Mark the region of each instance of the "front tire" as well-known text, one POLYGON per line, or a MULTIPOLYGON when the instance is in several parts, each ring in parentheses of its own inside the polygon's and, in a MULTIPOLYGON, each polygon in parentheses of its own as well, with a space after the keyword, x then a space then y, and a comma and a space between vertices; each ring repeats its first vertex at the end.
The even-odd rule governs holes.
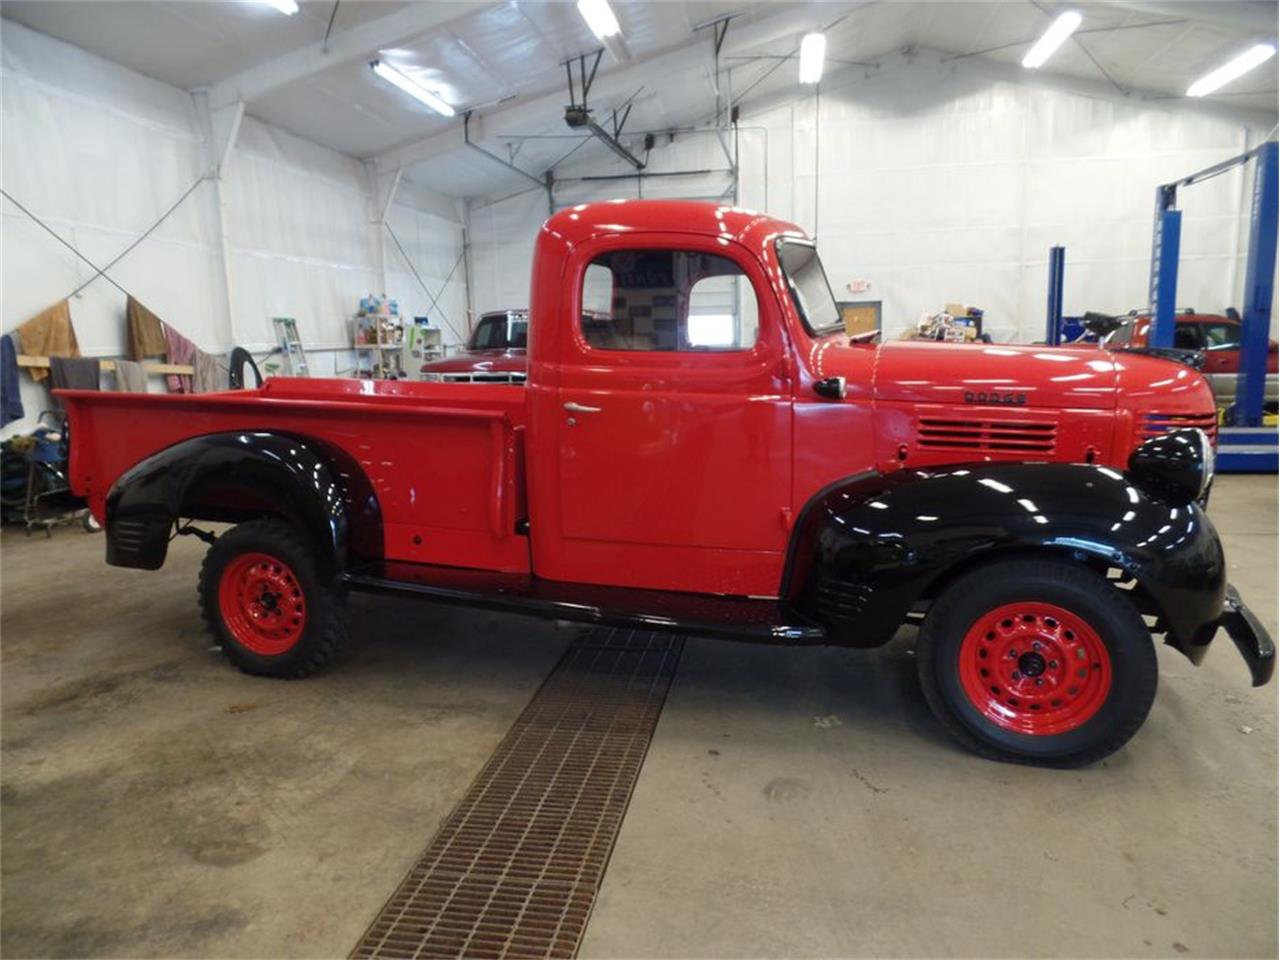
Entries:
POLYGON ((1105 579, 1080 564, 1054 560, 996 562, 960 578, 937 599, 921 630, 917 652, 918 671, 927 702, 949 732, 972 750, 988 758, 1053 766, 1079 766, 1100 760, 1123 746, 1143 724, 1154 699, 1159 672, 1149 630, 1131 602, 1105 579))
POLYGON ((325 583, 320 574, 312 545, 289 523, 271 518, 244 522, 218 538, 206 553, 198 581, 202 615, 209 631, 232 662, 245 673, 295 680, 313 674, 324 666, 345 639, 347 620, 344 594, 325 583))

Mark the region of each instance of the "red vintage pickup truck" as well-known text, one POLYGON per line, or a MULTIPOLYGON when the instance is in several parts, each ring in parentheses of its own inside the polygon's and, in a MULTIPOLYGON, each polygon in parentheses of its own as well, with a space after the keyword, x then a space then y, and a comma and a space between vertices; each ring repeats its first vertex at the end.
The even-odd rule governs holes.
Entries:
POLYGON ((1153 634, 1198 663, 1221 626, 1234 639, 1259 685, 1272 676, 1273 642, 1226 581, 1222 544, 1202 509, 1212 479, 1214 407, 1208 384, 1191 368, 1151 357, 1088 349, 922 343, 854 344, 846 335, 814 244, 794 225, 741 209, 694 202, 622 201, 577 206, 550 217, 538 236, 533 267, 528 386, 275 378, 245 391, 187 397, 63 391, 70 426, 72 485, 105 524, 109 564, 158 569, 172 534, 194 533, 211 542, 198 585, 205 620, 233 663, 254 674, 299 678, 323 666, 343 638, 348 591, 384 591, 563 619, 781 643, 885 644, 905 621, 919 622, 917 657, 923 691, 944 726, 984 756, 1055 765, 1085 764, 1115 751, 1142 725, 1158 680, 1153 634), (201 520, 236 524, 218 536, 194 525, 201 520))

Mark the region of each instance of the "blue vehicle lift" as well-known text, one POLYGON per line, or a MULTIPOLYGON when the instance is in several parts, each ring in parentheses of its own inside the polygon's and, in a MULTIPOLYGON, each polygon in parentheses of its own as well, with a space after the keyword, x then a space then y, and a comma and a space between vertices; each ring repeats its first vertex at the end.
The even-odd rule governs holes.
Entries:
POLYGON ((1157 188, 1150 281, 1151 325, 1148 342, 1155 347, 1172 347, 1174 338, 1176 289, 1182 213, 1176 209, 1178 188, 1197 184, 1252 160, 1257 159, 1251 207, 1250 236, 1241 324, 1241 360, 1236 399, 1227 412, 1219 439, 1218 468, 1223 471, 1276 472, 1279 464, 1276 429, 1262 427, 1270 322, 1277 251, 1278 205, 1280 182, 1277 141, 1267 141, 1254 149, 1157 188))
POLYGON ((1063 325, 1063 297, 1065 277, 1065 247, 1056 245, 1050 248, 1049 257, 1049 275, 1046 320, 1046 344, 1054 346, 1060 345, 1064 334, 1063 325))

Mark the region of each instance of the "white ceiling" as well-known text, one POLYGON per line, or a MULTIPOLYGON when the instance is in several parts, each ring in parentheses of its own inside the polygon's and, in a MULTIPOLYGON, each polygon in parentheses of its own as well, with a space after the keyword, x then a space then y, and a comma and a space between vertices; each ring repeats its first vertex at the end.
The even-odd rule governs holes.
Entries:
MULTIPOLYGON (((303 1, 299 14, 289 18, 258 2, 102 1, 3 0, 0 14, 147 75, 185 89, 234 87, 245 71, 284 57, 312 56, 308 68, 249 96, 248 109, 255 116, 352 156, 373 157, 408 143, 442 144, 411 156, 410 178, 456 196, 490 193, 527 182, 461 147, 458 120, 440 117, 376 78, 366 65, 375 55, 414 73, 460 110, 474 109, 481 142, 499 153, 519 142, 517 163, 540 172, 576 145, 561 116, 568 97, 563 62, 599 47, 571 1, 435 2, 423 14, 429 27, 359 46, 383 24, 403 24, 418 16, 410 3, 340 1, 337 6, 327 53, 322 45, 334 6, 330 0, 303 1), (523 133, 555 139, 510 140, 523 133)), ((829 72, 854 62, 881 63, 917 46, 946 57, 979 57, 1015 64, 1064 4, 1034 0, 826 3, 695 0, 611 0, 623 29, 628 58, 621 62, 606 53, 590 101, 600 114, 634 96, 635 106, 627 130, 659 129, 707 121, 713 112, 709 31, 692 28, 715 17, 734 14, 722 53, 722 77, 746 103, 796 89, 793 57, 802 33, 827 28, 829 72)), ((1199 76, 1254 41, 1275 40, 1277 5, 1274 1, 1091 2, 1073 4, 1085 17, 1077 36, 1054 56, 1041 73, 1104 83, 1134 97, 1177 98, 1199 76)), ((1227 107, 1274 117, 1277 104, 1277 75, 1274 61, 1208 99, 1227 107)), ((593 140, 578 153, 579 159, 607 149, 593 140)))
MULTIPOLYGON (((155 0, 25 0, 21 2, 0 2, 0 15, 73 44, 143 74, 184 89, 200 88, 290 50, 322 42, 333 3, 303 2, 297 16, 286 17, 266 5, 249 2, 166 2, 155 0)), ((364 1, 341 4, 334 28, 335 33, 406 7, 408 3, 364 1)))

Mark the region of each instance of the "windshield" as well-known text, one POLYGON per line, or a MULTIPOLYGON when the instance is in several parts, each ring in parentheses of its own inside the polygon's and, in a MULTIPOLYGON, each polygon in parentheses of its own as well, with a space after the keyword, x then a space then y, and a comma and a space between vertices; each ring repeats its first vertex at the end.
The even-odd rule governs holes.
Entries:
POLYGON ((468 348, 475 350, 525 349, 527 345, 527 318, 516 314, 502 313, 486 315, 482 318, 472 334, 468 348))
POLYGON ((783 238, 777 242, 778 257, 796 308, 809 333, 813 336, 823 336, 843 329, 843 322, 815 246, 810 242, 783 238))
POLYGON ((1136 322, 1136 318, 1125 318, 1117 329, 1105 338, 1104 342, 1109 345, 1123 346, 1131 342, 1136 322))

